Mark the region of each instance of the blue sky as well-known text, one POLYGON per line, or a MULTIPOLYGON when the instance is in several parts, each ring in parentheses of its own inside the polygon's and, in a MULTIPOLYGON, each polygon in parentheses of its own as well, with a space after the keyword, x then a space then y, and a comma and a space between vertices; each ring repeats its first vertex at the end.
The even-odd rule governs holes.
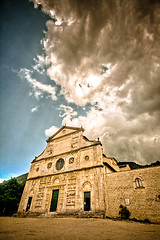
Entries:
POLYGON ((17 73, 22 67, 31 68, 33 63, 33 59, 37 54, 42 52, 42 48, 39 41, 43 38, 43 31, 45 28, 45 24, 47 17, 39 11, 34 9, 30 2, 23 0, 21 1, 2 1, 1 16, 1 59, 0 63, 1 71, 1 86, 0 90, 1 102, 1 148, 1 178, 9 178, 28 171, 30 164, 30 160, 33 158, 37 151, 41 151, 42 147, 37 143, 41 137, 44 141, 44 137, 42 131, 40 124, 33 125, 37 122, 38 116, 33 116, 30 110, 32 108, 37 104, 34 98, 29 97, 28 92, 29 90, 27 85, 18 78, 17 73), (33 152, 32 150, 34 145, 35 149, 33 152))
POLYGON ((159 124, 160 88, 160 73, 159 54, 160 44, 158 37, 160 33, 159 22, 160 1, 155 1, 123 1, 81 1, 43 0, 30 2, 26 0, 3 0, 1 9, 0 66, 0 109, 1 113, 0 122, 1 131, 0 149, 0 178, 5 179, 19 175, 29 171, 31 161, 44 150, 47 138, 65 124, 71 126, 83 126, 85 130, 85 135, 91 139, 95 139, 99 137, 102 142, 104 151, 107 156, 113 156, 119 161, 135 161, 142 164, 150 163, 159 160, 160 134, 159 124))

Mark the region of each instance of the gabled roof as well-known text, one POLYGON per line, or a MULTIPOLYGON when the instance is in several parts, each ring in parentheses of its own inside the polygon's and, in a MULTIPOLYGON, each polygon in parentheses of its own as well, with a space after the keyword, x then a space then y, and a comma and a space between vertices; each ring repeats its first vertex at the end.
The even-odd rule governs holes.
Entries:
POLYGON ((59 129, 59 130, 46 140, 46 142, 48 142, 60 132, 64 129, 71 129, 77 131, 83 131, 84 132, 85 131, 84 128, 80 127, 81 128, 76 127, 64 126, 63 127, 59 129))
POLYGON ((103 162, 103 164, 110 168, 112 171, 117 172, 113 167, 106 162, 103 162))
POLYGON ((107 157, 103 152, 103 156, 108 159, 114 159, 117 163, 117 160, 113 157, 107 157))

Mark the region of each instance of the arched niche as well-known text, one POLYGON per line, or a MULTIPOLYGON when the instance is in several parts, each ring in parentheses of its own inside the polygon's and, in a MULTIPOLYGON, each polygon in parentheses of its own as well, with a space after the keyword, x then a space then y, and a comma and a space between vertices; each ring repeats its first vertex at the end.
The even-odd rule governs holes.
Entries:
POLYGON ((29 192, 29 195, 34 195, 34 189, 32 187, 29 192))
POLYGON ((60 182, 59 178, 55 178, 53 181, 53 185, 59 185, 60 183, 60 182))
POLYGON ((84 182, 82 186, 84 192, 85 191, 91 191, 92 187, 92 185, 89 181, 85 181, 87 182, 84 182))

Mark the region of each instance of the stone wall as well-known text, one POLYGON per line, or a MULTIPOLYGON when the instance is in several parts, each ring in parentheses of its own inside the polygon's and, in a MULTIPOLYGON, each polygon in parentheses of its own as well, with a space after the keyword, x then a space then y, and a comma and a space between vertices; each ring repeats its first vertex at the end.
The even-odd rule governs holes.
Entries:
POLYGON ((106 216, 111 217, 118 217, 119 211, 119 207, 122 203, 122 205, 127 207, 131 214, 130 218, 135 218, 141 220, 148 219, 153 222, 160 222, 160 167, 151 167, 153 168, 148 168, 132 170, 131 171, 119 172, 104 175, 106 179, 105 182, 106 186, 105 187, 105 192, 106 212, 106 216), (137 188, 135 180, 138 177, 143 185, 137 188))
POLYGON ((79 213, 84 214, 84 192, 90 191, 91 195, 91 210, 88 212, 93 216, 96 214, 104 215, 105 208, 104 201, 104 167, 94 167, 84 170, 79 170, 74 172, 62 173, 55 176, 43 177, 35 179, 27 180, 23 195, 19 207, 19 212, 25 212, 29 196, 32 197, 32 203, 30 208, 30 212, 38 212, 50 214, 50 215, 55 213, 50 212, 50 207, 52 195, 53 190, 59 189, 59 193, 57 209, 56 214, 74 214, 79 213))

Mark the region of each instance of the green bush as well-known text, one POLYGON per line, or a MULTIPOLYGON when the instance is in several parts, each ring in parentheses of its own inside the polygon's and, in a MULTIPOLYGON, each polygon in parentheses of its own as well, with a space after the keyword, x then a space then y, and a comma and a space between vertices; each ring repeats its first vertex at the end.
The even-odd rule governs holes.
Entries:
POLYGON ((120 209, 119 214, 121 219, 129 219, 130 215, 131 215, 129 210, 127 209, 128 208, 122 205, 119 206, 120 209))
POLYGON ((18 182, 16 178, 13 178, 0 184, 0 215, 11 215, 17 211, 18 209, 18 207, 21 197, 25 183, 25 181, 19 182, 18 182))

